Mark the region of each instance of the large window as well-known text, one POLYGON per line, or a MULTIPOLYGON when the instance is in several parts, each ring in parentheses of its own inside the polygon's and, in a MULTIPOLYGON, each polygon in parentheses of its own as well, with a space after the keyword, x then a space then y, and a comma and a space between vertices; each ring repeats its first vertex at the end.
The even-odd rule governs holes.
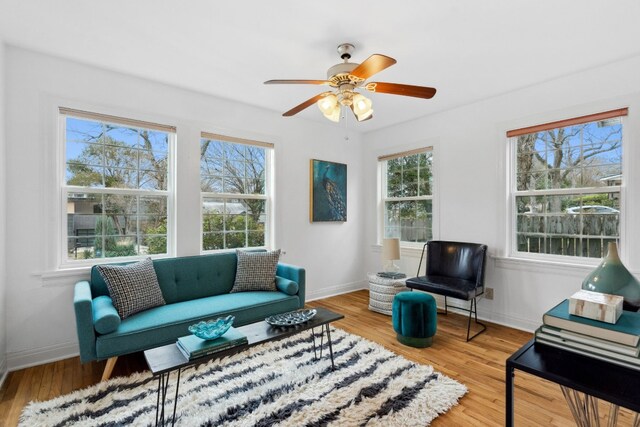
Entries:
POLYGON ((270 186, 269 175, 270 160, 272 148, 271 144, 212 134, 203 133, 201 141, 201 158, 200 162, 202 201, 202 247, 203 251, 248 247, 261 247, 268 246, 269 236, 269 190, 270 186))
POLYGON ((511 199, 513 208, 513 252, 595 258, 601 258, 606 252, 607 243, 620 239, 620 231, 623 140, 623 130, 622 117, 626 115, 626 109, 622 109, 508 132, 512 151, 511 199))
POLYGON ((433 202, 433 172, 432 163, 433 153, 430 147, 416 150, 380 157, 382 183, 381 187, 382 191, 381 197, 383 206, 383 238, 399 238, 404 242, 426 242, 432 238, 433 202))
POLYGON ((64 175, 62 189, 64 201, 65 221, 62 227, 66 258, 63 263, 92 259, 135 257, 169 253, 168 236, 169 207, 171 195, 170 174, 169 167, 175 131, 172 127, 61 108, 62 133, 64 140, 64 175))

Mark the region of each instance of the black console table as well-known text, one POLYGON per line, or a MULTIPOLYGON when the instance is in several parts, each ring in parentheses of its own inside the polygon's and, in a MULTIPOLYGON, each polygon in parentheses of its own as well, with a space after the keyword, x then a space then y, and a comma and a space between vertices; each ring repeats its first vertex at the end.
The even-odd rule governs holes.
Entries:
POLYGON ((609 416, 614 426, 619 407, 625 407, 636 413, 633 425, 640 425, 640 378, 640 371, 537 343, 531 340, 511 356, 506 363, 506 427, 514 426, 514 400, 513 393, 515 368, 517 369, 556 383, 560 385, 574 417, 579 426, 598 425, 594 420, 598 414, 588 413, 597 407, 597 398, 613 403, 609 416), (587 410, 581 412, 579 406, 587 410))

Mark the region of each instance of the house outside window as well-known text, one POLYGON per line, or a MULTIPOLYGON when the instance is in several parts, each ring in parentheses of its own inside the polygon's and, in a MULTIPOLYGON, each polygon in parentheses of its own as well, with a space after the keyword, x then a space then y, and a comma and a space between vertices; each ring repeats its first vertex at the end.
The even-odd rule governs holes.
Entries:
POLYGON ((64 108, 60 108, 60 115, 63 141, 64 175, 62 182, 62 192, 64 211, 62 230, 64 246, 62 264, 77 264, 87 260, 135 258, 146 256, 170 254, 170 239, 168 223, 171 219, 169 206, 172 202, 170 160, 175 140, 175 127, 167 126, 64 108))
POLYGON ((621 240, 620 230, 621 206, 623 175, 622 167, 623 145, 623 118, 627 113, 627 109, 622 109, 507 132, 511 149, 511 202, 513 211, 512 222, 512 254, 551 257, 601 258, 605 255, 608 243, 621 240))
POLYGON ((268 247, 270 240, 270 170, 273 144, 208 133, 202 133, 200 166, 202 210, 202 251, 255 247, 268 247))
POLYGON ((379 157, 381 171, 382 229, 384 238, 399 238, 401 242, 423 243, 433 238, 433 151, 430 147, 379 157))

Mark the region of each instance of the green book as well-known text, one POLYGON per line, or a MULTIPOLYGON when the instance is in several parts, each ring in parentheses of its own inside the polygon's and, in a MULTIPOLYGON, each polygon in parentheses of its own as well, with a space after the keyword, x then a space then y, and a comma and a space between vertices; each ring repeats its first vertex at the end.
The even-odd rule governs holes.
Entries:
POLYGON ((569 300, 567 299, 556 306, 543 315, 543 322, 545 325, 602 339, 607 340, 634 347, 640 342, 640 312, 624 311, 618 321, 614 324, 599 321, 569 314, 569 300))
POLYGON ((232 326, 224 335, 214 340, 205 340, 192 335, 185 336, 178 338, 177 345, 179 350, 190 360, 199 357, 201 357, 225 350, 237 346, 242 345, 247 343, 247 337, 232 326))

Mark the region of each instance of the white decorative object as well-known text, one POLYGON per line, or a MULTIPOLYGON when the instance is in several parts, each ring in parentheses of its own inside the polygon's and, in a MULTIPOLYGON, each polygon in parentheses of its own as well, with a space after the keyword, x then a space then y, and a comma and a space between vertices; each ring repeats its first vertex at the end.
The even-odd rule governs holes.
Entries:
POLYGON ((393 299, 398 292, 409 291, 411 290, 405 286, 406 278, 396 279, 386 278, 380 277, 375 274, 368 274, 370 300, 369 301, 369 309, 372 311, 391 316, 393 299))
POLYGON ((592 319, 613 324, 617 322, 619 318, 622 314, 624 297, 618 295, 614 295, 584 290, 580 290, 570 297, 569 304, 569 313, 575 315, 592 319))

